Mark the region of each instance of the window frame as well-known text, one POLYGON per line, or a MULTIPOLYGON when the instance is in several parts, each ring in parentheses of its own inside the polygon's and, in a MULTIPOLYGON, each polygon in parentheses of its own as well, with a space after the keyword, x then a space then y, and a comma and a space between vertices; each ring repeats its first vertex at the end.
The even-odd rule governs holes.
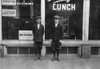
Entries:
MULTIPOLYGON (((70 43, 68 44, 74 44, 72 43, 77 44, 81 44, 85 42, 86 43, 89 43, 89 38, 88 39, 89 34, 88 36, 89 32, 89 18, 90 4, 90 0, 83 0, 83 18, 82 25, 83 23, 82 28, 82 40, 63 40, 64 45, 65 44, 70 43), (68 43, 66 43, 66 42, 67 42, 68 43), (87 41, 88 41, 88 42, 87 42, 87 41)), ((2 11, 0 11, 0 41, 1 41, 8 43, 6 41, 10 42, 9 41, 13 42, 14 41, 20 43, 23 41, 18 40, 3 40, 2 37, 2 11)), ((41 22, 44 26, 45 28, 45 0, 41 0, 41 15, 42 19, 40 20, 43 22, 41 22)), ((49 40, 45 40, 45 35, 44 33, 43 39, 45 42, 43 43, 48 43, 49 40)), ((0 0, 0 10, 2 10, 2 7, 1 9, 2 5, 2 0, 0 0)), ((23 42, 27 42, 28 41, 24 41, 23 42)), ((30 41, 29 40, 29 42, 30 42, 30 41)), ((33 42, 33 41, 32 40, 32 42, 33 42)), ((98 41, 98 43, 99 43, 99 42, 98 41)))

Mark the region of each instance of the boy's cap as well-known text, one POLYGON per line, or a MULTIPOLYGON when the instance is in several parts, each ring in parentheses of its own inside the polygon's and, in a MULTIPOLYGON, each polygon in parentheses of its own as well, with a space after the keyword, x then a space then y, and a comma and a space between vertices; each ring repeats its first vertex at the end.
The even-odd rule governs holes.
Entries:
POLYGON ((56 19, 60 19, 60 16, 56 15, 53 17, 56 19))
POLYGON ((36 19, 41 19, 41 16, 37 16, 36 19))

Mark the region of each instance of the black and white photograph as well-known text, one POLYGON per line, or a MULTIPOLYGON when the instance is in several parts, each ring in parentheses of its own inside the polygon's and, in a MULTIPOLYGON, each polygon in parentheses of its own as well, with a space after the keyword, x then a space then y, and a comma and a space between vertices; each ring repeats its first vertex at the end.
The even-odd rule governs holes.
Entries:
POLYGON ((100 69, 100 19, 100 0, 0 0, 0 69, 100 69))

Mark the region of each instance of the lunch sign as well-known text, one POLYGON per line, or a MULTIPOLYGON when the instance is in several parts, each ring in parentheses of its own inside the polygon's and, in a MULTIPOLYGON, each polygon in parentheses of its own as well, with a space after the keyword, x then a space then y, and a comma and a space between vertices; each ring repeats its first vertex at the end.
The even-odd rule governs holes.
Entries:
MULTIPOLYGON (((56 0, 54 1, 53 1, 52 6, 52 10, 56 11, 54 10, 61 11, 67 11, 65 10, 71 11, 75 11, 76 9, 76 4, 74 3, 70 3, 71 0, 56 0), (62 2, 63 2, 63 3, 62 4, 62 2)), ((52 0, 48 0, 48 2, 51 2, 52 0)))

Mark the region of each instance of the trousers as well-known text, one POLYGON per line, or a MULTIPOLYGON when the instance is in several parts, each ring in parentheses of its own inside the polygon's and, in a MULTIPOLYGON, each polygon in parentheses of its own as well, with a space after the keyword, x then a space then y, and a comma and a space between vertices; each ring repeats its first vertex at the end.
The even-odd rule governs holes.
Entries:
POLYGON ((34 42, 34 43, 35 55, 39 54, 40 56, 41 54, 42 44, 44 43, 41 42, 34 42))
POLYGON ((56 51, 60 49, 61 44, 59 40, 58 41, 52 40, 51 45, 52 51, 56 51))

